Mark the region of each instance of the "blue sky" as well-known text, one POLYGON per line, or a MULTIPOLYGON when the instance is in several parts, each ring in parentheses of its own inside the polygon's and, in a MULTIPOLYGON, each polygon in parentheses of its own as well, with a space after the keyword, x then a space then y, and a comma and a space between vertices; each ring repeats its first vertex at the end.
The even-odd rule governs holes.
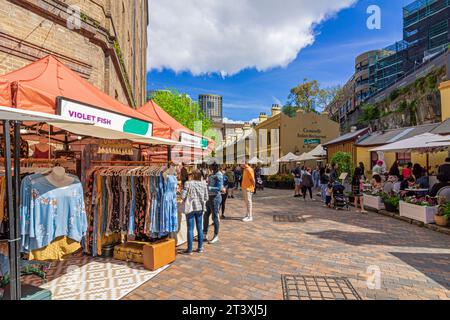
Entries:
POLYGON ((284 103, 292 87, 302 82, 304 78, 316 79, 324 86, 331 86, 345 83, 351 75, 353 70, 355 56, 365 51, 384 47, 402 39, 402 7, 412 2, 411 0, 360 0, 350 8, 340 11, 337 15, 314 27, 315 33, 315 42, 298 53, 297 58, 286 67, 273 68, 266 71, 258 71, 254 69, 246 69, 232 76, 222 76, 218 74, 195 76, 188 72, 175 72, 169 69, 159 70, 153 70, 148 73, 148 90, 173 88, 188 94, 195 100, 200 93, 210 93, 222 95, 224 100, 224 117, 241 122, 257 118, 260 112, 270 112, 270 108, 273 103, 284 103), (366 12, 368 5, 378 5, 382 11, 382 23, 381 30, 370 30, 365 26, 368 16, 366 12))

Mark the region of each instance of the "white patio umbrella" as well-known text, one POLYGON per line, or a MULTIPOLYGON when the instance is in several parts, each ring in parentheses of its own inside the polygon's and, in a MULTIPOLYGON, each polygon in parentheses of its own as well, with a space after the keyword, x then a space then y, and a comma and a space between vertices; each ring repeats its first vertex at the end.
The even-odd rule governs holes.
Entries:
POLYGON ((425 133, 420 135, 399 141, 386 145, 371 150, 369 151, 376 152, 411 152, 426 153, 427 168, 427 172, 429 168, 429 154, 446 150, 446 149, 450 149, 450 145, 449 136, 442 136, 434 134, 429 133, 425 133))
POLYGON ((320 160, 324 158, 327 154, 321 144, 311 151, 307 153, 302 154, 299 158, 300 158, 299 161, 303 161, 320 160))
POLYGON ((434 134, 429 133, 425 133, 417 136, 402 140, 389 144, 370 150, 370 151, 375 152, 396 152, 415 151, 420 153, 424 153, 437 152, 444 150, 450 147, 450 136, 442 136, 434 134))
POLYGON ((289 153, 283 157, 282 157, 276 162, 281 163, 289 163, 299 161, 300 157, 299 157, 292 153, 289 153))
POLYGON ((259 164, 265 163, 264 162, 256 157, 253 158, 248 161, 248 164, 254 165, 259 164))

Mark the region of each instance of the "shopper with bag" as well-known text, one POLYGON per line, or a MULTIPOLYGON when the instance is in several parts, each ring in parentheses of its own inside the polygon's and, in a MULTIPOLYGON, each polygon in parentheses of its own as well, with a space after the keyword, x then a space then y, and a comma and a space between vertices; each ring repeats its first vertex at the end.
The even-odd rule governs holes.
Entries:
POLYGON ((185 253, 191 256, 193 251, 194 229, 194 222, 196 226, 198 235, 198 253, 203 253, 203 226, 202 222, 203 214, 206 210, 206 202, 208 199, 208 188, 206 182, 202 180, 202 174, 200 170, 194 170, 192 174, 192 180, 186 182, 182 194, 182 198, 184 201, 184 213, 186 214, 187 222, 187 228, 188 248, 185 253))

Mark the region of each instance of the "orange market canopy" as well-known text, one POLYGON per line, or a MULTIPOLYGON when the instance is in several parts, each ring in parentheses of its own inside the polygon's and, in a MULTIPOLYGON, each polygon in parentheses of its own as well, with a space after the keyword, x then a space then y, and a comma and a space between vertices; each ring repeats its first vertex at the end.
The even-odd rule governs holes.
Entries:
POLYGON ((137 143, 150 144, 181 145, 176 141, 170 140, 170 128, 166 125, 120 103, 92 85, 52 56, 46 56, 40 60, 8 74, 0 76, 0 106, 16 108, 22 110, 60 116, 73 122, 59 123, 57 127, 79 135, 110 139, 126 139, 137 143), (74 122, 84 122, 93 123, 90 125, 74 122))
MULTIPOLYGON (((170 138, 179 141, 184 145, 181 147, 177 147, 172 150, 172 160, 179 162, 190 162, 193 158, 200 159, 207 156, 214 148, 214 141, 203 136, 182 125, 152 100, 151 99, 148 103, 138 109, 139 112, 153 119, 155 119, 170 127, 171 130, 170 134, 170 138)), ((161 156, 165 151, 160 151, 161 156)))

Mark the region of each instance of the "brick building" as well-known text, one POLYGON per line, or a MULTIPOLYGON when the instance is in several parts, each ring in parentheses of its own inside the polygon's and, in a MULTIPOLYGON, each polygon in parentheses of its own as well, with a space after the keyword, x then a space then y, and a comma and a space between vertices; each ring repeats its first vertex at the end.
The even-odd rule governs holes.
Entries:
POLYGON ((0 74, 4 74, 22 67, 46 55, 51 54, 98 88, 125 104, 135 107, 144 104, 146 100, 146 72, 147 50, 148 0, 0 0, 0 74))

